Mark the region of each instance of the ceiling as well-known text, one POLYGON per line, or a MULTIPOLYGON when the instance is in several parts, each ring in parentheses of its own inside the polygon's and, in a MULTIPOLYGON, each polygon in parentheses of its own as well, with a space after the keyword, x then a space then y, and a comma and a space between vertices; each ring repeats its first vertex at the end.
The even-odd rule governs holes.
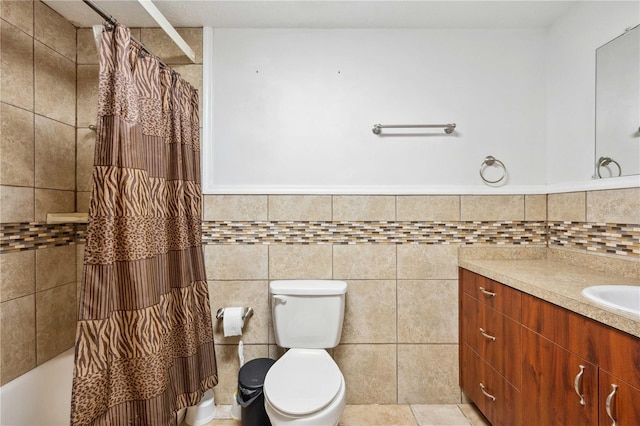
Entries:
MULTIPOLYGON (((248 1, 244 0, 152 0, 156 6, 174 27, 255 28, 545 28, 568 9, 574 1, 488 1, 476 0, 472 1, 386 0, 350 0, 346 1, 318 0, 279 1, 267 0, 248 1)), ((158 26, 136 0, 95 0, 97 4, 120 22, 130 27, 154 27, 158 26)), ((52 8, 78 27, 89 27, 103 20, 81 0, 43 0, 52 8)))

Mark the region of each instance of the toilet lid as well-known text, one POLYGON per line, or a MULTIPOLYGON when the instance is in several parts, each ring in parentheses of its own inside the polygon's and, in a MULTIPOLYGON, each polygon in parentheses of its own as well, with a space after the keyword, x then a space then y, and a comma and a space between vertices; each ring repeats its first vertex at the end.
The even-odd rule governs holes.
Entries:
POLYGON ((264 392, 266 397, 274 408, 281 412, 297 416, 303 416, 320 410, 331 403, 341 388, 343 379, 342 374, 333 360, 324 349, 291 349, 270 368, 265 379, 264 392))

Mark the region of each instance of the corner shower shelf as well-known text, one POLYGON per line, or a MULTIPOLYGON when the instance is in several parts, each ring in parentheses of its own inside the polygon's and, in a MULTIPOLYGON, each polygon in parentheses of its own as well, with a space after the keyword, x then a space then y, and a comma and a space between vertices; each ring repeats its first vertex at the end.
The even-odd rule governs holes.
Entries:
POLYGON ((73 223, 88 223, 88 213, 70 212, 68 213, 47 213, 47 218, 46 220, 47 224, 73 223))

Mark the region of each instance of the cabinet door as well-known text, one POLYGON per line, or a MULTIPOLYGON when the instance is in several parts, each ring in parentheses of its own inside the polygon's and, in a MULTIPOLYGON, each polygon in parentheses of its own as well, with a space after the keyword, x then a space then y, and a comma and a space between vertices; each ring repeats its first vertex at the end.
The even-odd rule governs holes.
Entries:
POLYGON ((478 356, 466 343, 461 343, 462 358, 461 373, 461 385, 465 393, 477 406, 493 426, 512 426, 521 424, 520 407, 520 392, 510 384, 494 369, 478 356))
POLYGON ((640 390, 600 369, 599 393, 600 403, 600 420, 599 424, 602 426, 610 426, 614 424, 615 419, 615 426, 635 426, 640 425, 640 390), (615 385, 615 393, 613 386, 611 385, 615 385))
POLYGON ((535 426, 546 425, 575 425, 586 426, 598 424, 598 368, 525 327, 523 333, 523 351, 522 400, 523 424, 535 426))

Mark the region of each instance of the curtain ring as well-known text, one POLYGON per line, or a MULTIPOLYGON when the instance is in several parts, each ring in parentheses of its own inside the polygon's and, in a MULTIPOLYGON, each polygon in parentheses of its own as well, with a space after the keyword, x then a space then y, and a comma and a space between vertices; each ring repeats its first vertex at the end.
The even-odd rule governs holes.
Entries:
POLYGON ((495 184, 500 182, 507 176, 507 171, 506 167, 504 163, 492 156, 487 156, 483 161, 480 168, 479 172, 482 180, 488 184, 495 184), (497 166, 502 167, 503 171, 502 175, 499 179, 495 180, 488 180, 484 175, 485 168, 491 166, 497 165, 499 165, 497 166))
MULTIPOLYGON (((605 167, 609 166, 609 164, 613 163, 617 166, 618 170, 618 174, 617 177, 622 176, 621 175, 621 168, 620 164, 616 161, 609 157, 601 157, 598 159, 597 166, 597 174, 599 178, 602 178, 600 171, 601 167, 605 167)), ((617 176, 609 176, 611 177, 615 177, 617 176)))

